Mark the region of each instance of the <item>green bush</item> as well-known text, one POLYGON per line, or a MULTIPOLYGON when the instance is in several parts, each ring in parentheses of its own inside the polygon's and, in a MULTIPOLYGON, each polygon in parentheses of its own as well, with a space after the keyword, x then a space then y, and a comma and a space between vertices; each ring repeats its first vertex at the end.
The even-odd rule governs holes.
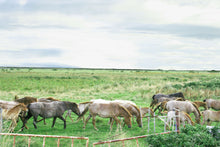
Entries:
POLYGON ((183 128, 181 128, 181 133, 178 134, 174 132, 169 134, 159 135, 154 135, 147 137, 146 142, 147 140, 147 146, 154 146, 159 147, 163 146, 170 147, 177 146, 181 147, 195 146, 210 146, 208 147, 214 146, 220 146, 220 142, 218 138, 219 136, 219 132, 218 134, 216 130, 215 133, 211 133, 207 130, 205 126, 198 125, 194 126, 187 125, 183 128))

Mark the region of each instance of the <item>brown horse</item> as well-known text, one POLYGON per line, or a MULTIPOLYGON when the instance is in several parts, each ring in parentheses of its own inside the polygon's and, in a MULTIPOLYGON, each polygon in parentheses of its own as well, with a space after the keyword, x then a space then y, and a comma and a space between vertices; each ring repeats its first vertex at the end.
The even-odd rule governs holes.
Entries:
POLYGON ((198 108, 201 107, 203 107, 206 111, 208 109, 207 104, 205 102, 197 101, 192 102, 196 104, 198 108))
MULTIPOLYGON (((141 118, 142 118, 140 110, 137 106, 132 104, 133 103, 126 103, 126 100, 125 102, 121 101, 116 101, 118 100, 110 102, 113 103, 117 103, 124 107, 129 111, 131 115, 136 117, 136 121, 140 128, 141 126, 142 128, 142 122, 141 118)), ((111 119, 110 122, 112 121, 111 119)))
MULTIPOLYGON (((120 116, 124 117, 125 124, 130 128, 131 128, 131 116, 132 116, 128 110, 124 107, 119 104, 115 103, 108 103, 102 102, 104 103, 98 102, 100 103, 93 102, 95 103, 90 104, 89 109, 90 114, 89 115, 86 120, 85 125, 84 123, 84 128, 85 128, 87 123, 92 116, 93 120, 93 125, 96 130, 98 130, 95 123, 96 120, 95 119, 97 115, 104 118, 113 118, 116 122, 118 128, 118 124, 120 124, 120 122, 118 118, 116 117, 120 116)), ((110 130, 112 130, 113 120, 110 126, 110 130)))
POLYGON ((22 103, 26 105, 30 104, 31 103, 39 101, 37 99, 37 98, 27 96, 23 98, 18 98, 17 94, 15 97, 15 100, 13 101, 17 102, 22 103))
POLYGON ((212 108, 212 109, 216 110, 220 110, 220 100, 210 99, 206 99, 202 101, 205 102, 207 105, 208 109, 212 108))
POLYGON ((220 122, 220 111, 219 111, 206 110, 202 112, 203 116, 203 121, 202 125, 204 125, 207 121, 207 125, 209 125, 210 126, 212 122, 220 122))
MULTIPOLYGON (((9 126, 9 131, 12 132, 17 125, 17 122, 19 118, 19 115, 23 113, 25 114, 27 112, 27 108, 24 104, 20 103, 18 103, 18 104, 14 106, 15 105, 11 105, 14 107, 10 108, 12 107, 7 105, 9 104, 5 104, 8 106, 3 106, 5 105, 1 103, 0 107, 3 109, 2 113, 3 119, 7 120, 11 120, 12 121, 10 127, 9 126), (5 108, 9 108, 10 109, 5 109, 5 108)), ((26 126, 25 126, 26 128, 28 127, 26 126)))
POLYGON ((193 103, 189 101, 178 101, 172 100, 174 101, 170 101, 166 102, 165 107, 168 111, 168 112, 173 110, 173 109, 177 108, 181 111, 183 111, 189 114, 192 113, 194 113, 196 121, 196 123, 200 124, 198 123, 200 123, 200 118, 201 114, 196 104, 193 103))

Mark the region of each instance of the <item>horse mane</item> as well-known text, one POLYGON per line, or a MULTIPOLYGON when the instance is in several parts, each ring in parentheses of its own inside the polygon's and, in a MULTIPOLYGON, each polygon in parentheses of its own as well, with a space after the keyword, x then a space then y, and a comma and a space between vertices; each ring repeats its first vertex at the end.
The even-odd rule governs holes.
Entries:
POLYGON ((81 104, 85 104, 92 103, 94 102, 88 101, 84 102, 79 103, 81 104))
POLYGON ((19 104, 10 109, 7 113, 7 115, 15 114, 19 114, 22 110, 23 109, 27 109, 27 108, 23 103, 19 103, 19 104))
POLYGON ((131 104, 139 113, 140 115, 140 109, 135 105, 131 104))
POLYGON ((193 126, 195 124, 190 116, 190 115, 183 111, 182 112, 191 122, 193 126))
POLYGON ((193 102, 191 102, 196 109, 199 114, 200 117, 201 115, 200 110, 199 110, 197 105, 193 102))
POLYGON ((123 108, 121 109, 123 110, 131 117, 132 117, 131 113, 123 106, 119 104, 119 107, 123 108))
POLYGON ((186 101, 182 98, 180 97, 174 100, 178 101, 186 101))

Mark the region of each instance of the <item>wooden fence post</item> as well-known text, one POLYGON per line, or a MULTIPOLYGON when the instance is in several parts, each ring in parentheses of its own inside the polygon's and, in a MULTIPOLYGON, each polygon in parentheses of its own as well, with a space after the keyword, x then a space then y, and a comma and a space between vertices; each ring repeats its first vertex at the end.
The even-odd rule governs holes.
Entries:
POLYGON ((2 116, 3 118, 2 113, 2 108, 0 108, 0 134, 2 132, 3 124, 3 119, 2 116))
POLYGON ((180 119, 179 116, 180 118, 179 114, 179 110, 176 109, 175 111, 176 119, 176 132, 179 132, 180 119))

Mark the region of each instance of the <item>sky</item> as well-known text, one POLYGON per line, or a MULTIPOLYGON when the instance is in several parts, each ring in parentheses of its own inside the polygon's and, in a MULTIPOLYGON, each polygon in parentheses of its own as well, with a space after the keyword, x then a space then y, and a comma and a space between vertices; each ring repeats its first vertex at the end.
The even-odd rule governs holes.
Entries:
POLYGON ((31 67, 62 67, 85 68, 105 68, 128 69, 153 69, 176 70, 220 70, 220 0, 116 0, 0 0, 0 66, 31 67))

